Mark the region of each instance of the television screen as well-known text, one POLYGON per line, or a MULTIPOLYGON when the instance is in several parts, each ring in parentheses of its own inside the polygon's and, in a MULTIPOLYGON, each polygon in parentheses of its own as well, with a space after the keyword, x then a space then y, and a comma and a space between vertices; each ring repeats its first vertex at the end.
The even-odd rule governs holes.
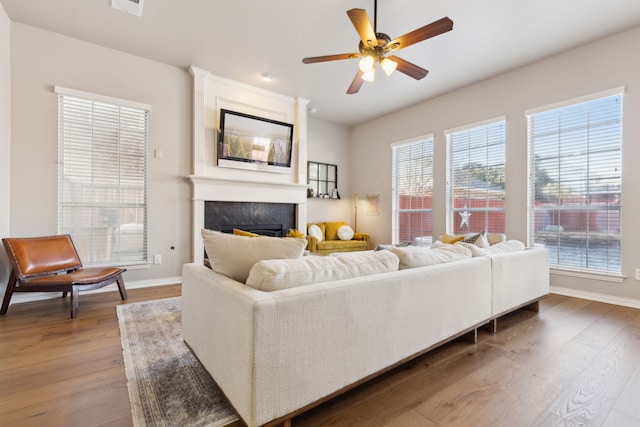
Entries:
POLYGON ((220 138, 218 146, 218 159, 283 167, 289 168, 291 164, 293 139, 293 124, 286 123, 223 109, 220 109, 220 138))

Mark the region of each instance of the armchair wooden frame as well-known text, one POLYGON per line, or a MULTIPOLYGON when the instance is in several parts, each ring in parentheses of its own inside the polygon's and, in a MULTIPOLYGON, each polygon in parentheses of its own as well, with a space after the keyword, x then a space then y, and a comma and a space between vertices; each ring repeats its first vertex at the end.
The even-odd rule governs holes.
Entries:
POLYGON ((126 301, 127 295, 122 274, 126 270, 118 267, 96 267, 84 268, 70 235, 66 235, 26 238, 3 238, 2 240, 12 267, 11 272, 0 311, 0 315, 6 315, 11 298, 14 292, 62 292, 62 298, 66 297, 69 292, 71 296, 70 315, 71 319, 77 318, 78 310, 79 291, 98 289, 116 281, 120 293, 121 299, 126 301))

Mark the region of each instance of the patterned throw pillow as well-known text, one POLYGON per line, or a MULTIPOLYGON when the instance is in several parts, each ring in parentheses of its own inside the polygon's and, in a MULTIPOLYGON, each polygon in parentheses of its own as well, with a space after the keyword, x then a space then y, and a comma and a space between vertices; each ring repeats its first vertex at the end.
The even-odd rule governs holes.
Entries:
POLYGON ((467 243, 475 244, 477 240, 485 234, 485 231, 482 231, 482 232, 475 234, 465 236, 462 240, 462 242, 467 243))

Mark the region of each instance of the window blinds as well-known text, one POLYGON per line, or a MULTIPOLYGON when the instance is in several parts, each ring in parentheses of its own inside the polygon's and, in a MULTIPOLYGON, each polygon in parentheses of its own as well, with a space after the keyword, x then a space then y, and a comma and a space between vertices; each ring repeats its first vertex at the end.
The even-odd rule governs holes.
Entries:
POLYGON ((393 210, 393 243, 410 243, 416 245, 427 245, 431 243, 432 233, 433 166, 433 137, 429 137, 422 140, 392 145, 393 210))
POLYGON ((455 234, 461 234, 481 231, 500 233, 505 231, 504 221, 505 185, 505 120, 501 119, 496 121, 445 132, 447 143, 448 175, 447 208, 447 232, 455 234))
POLYGON ((59 142, 58 229, 61 234, 71 234, 83 262, 88 265, 142 263, 147 262, 147 121, 148 109, 125 105, 119 105, 98 97, 91 99, 69 95, 57 89, 58 95, 58 138, 59 142))
POLYGON ((528 125, 532 189, 531 216, 532 237, 535 243, 544 245, 549 250, 551 266, 577 270, 620 274, 621 268, 621 183, 622 129, 622 93, 607 96, 558 108, 540 111, 528 115, 528 125))

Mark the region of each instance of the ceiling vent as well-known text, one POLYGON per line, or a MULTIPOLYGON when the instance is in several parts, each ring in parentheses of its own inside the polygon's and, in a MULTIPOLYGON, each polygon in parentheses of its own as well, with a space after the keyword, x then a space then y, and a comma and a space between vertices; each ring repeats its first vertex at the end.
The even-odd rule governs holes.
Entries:
POLYGON ((115 9, 120 10, 133 15, 138 16, 142 16, 142 12, 144 0, 112 0, 112 7, 115 9))

